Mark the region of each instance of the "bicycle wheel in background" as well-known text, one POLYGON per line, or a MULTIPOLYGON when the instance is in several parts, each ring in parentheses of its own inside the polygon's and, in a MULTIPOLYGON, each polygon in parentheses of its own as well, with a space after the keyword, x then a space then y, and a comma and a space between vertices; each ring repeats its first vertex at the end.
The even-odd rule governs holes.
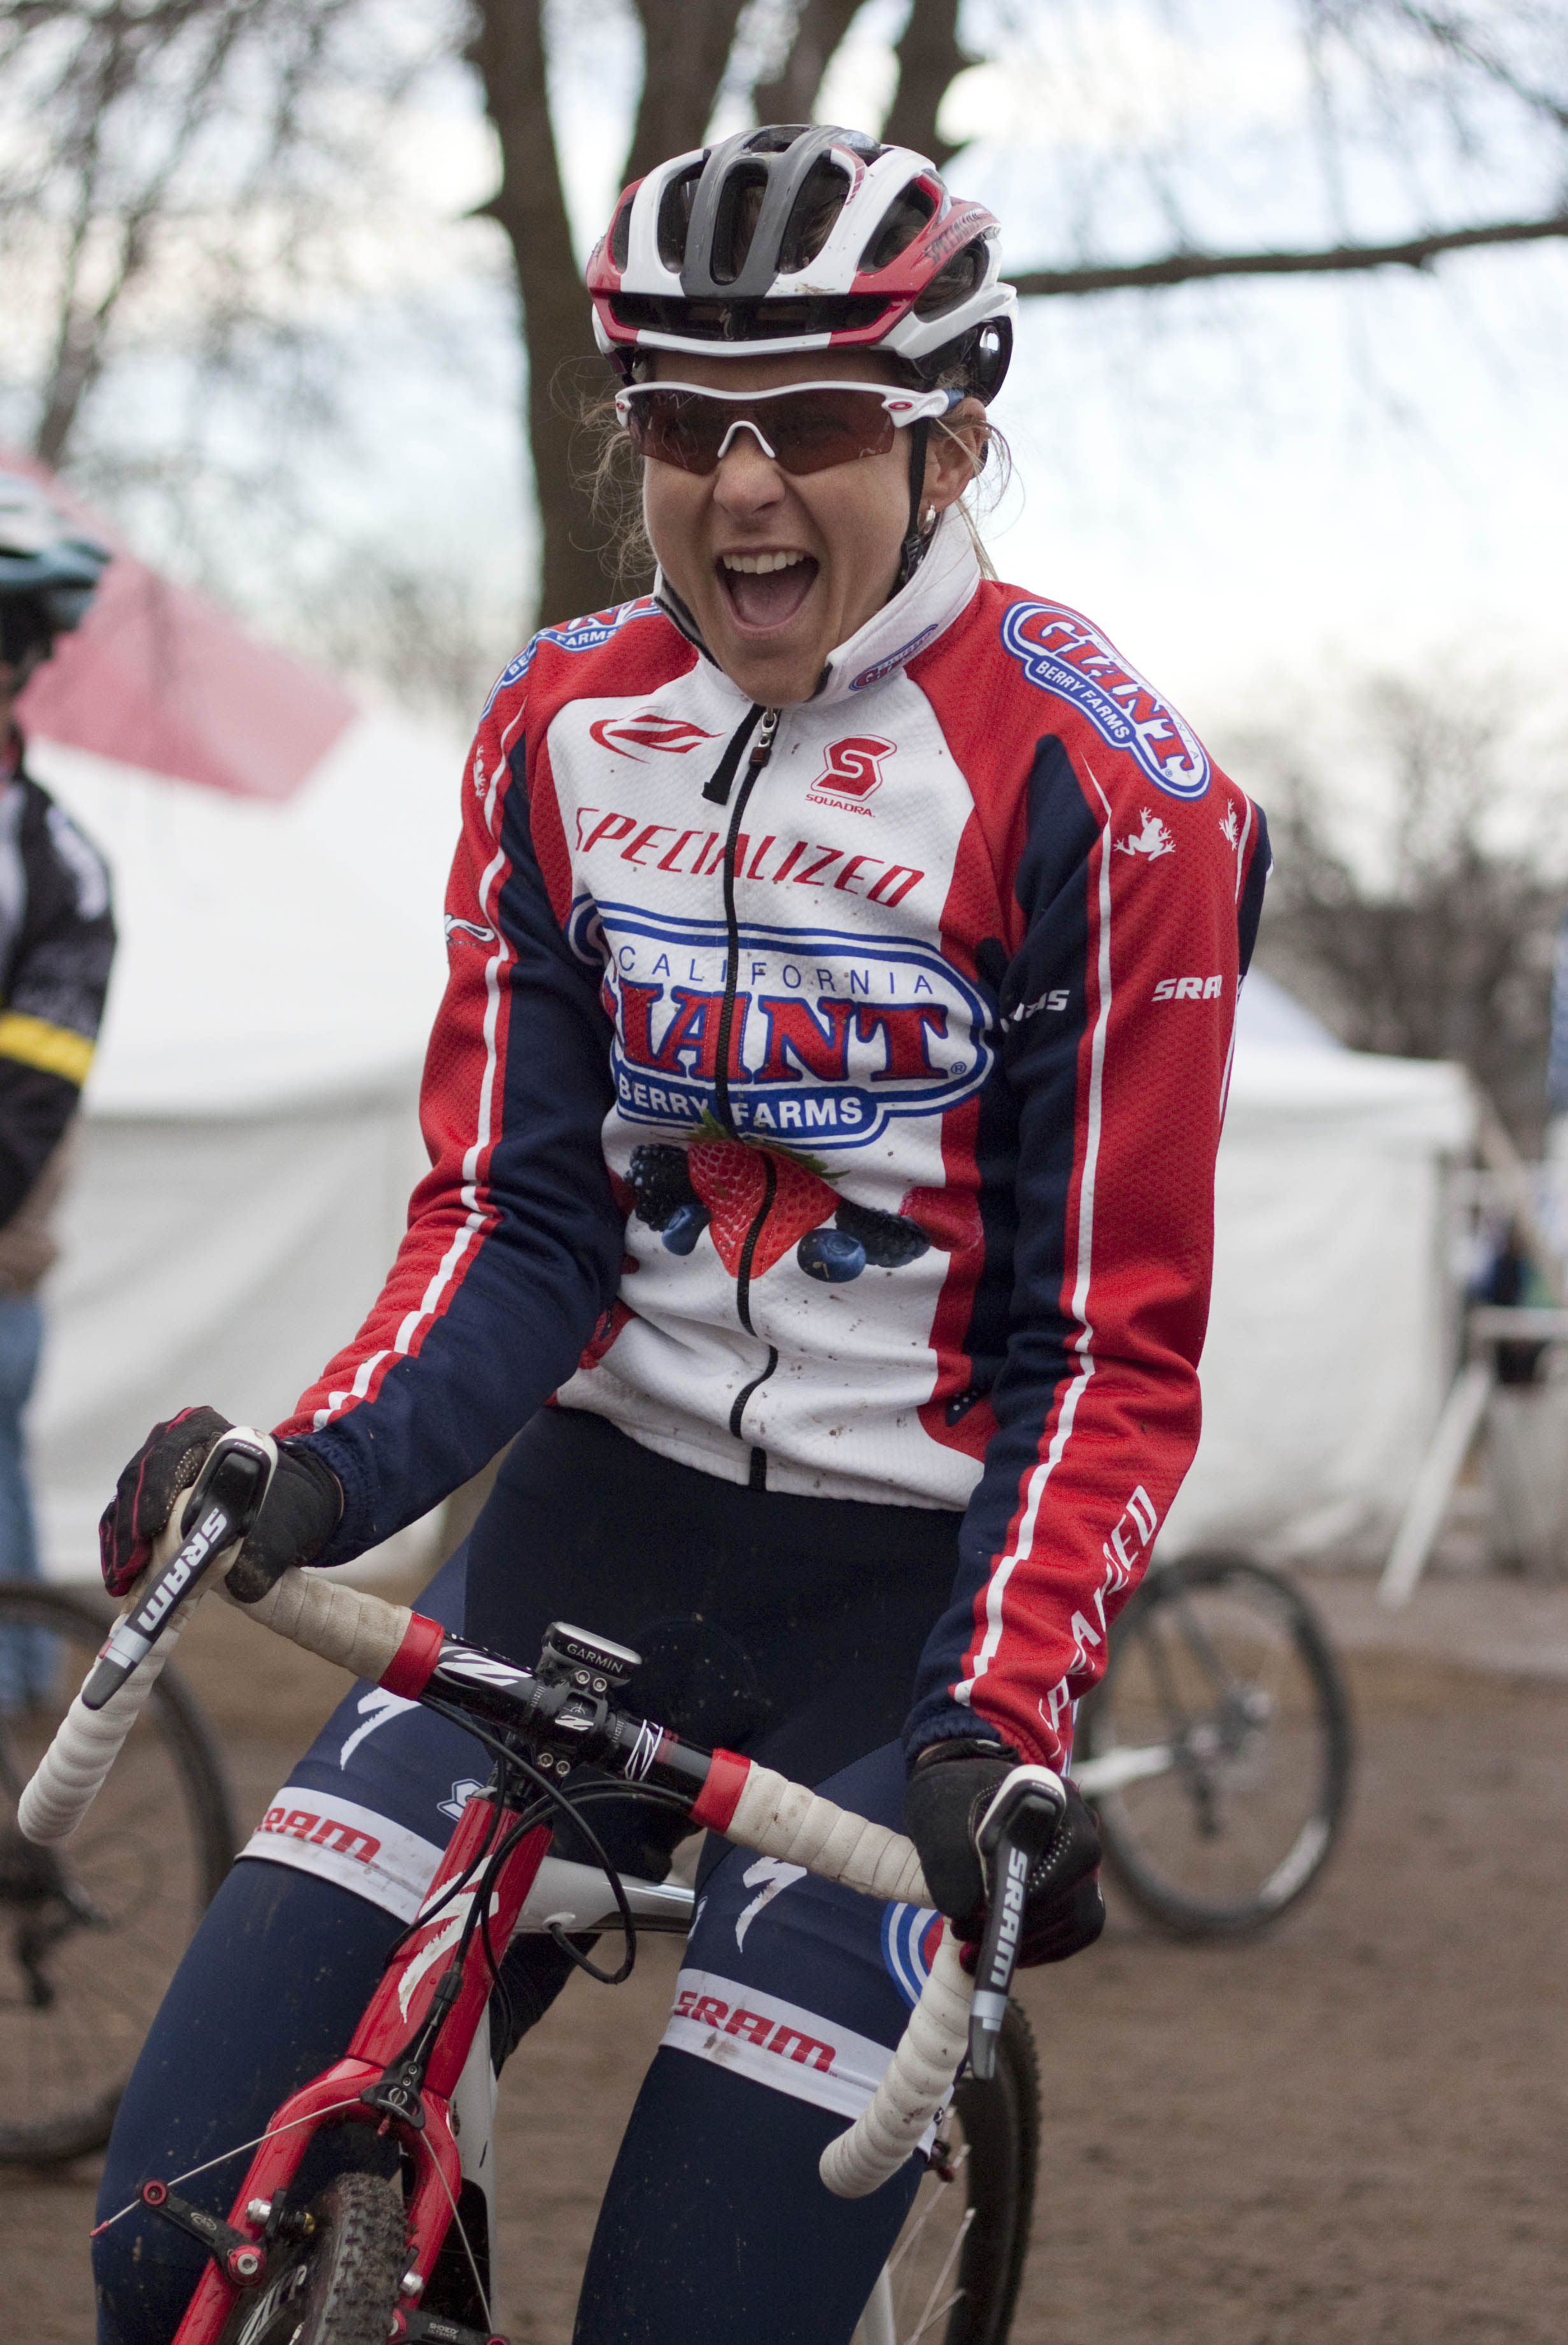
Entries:
POLYGON ((1003 2345, 1009 2333, 1027 2250, 1037 2163, 1039 2106, 1037 2056, 1027 2019, 1017 2005, 1009 2005, 998 2045, 996 2075, 986 2085, 965 2076, 939 2126, 939 2146, 851 2345, 1003 2345))
POLYGON ((23 1839, 15 1822, 16 1802, 89 1667, 112 1615, 90 1598, 21 1582, 0 1582, 0 2073, 6 2084, 0 2120, 0 2163, 56 2163, 86 2154, 106 2141, 124 2083, 196 1923, 227 1871, 237 1842, 219 1759, 195 1703, 167 1671, 161 1677, 83 1827, 62 1845, 38 1848, 23 1839))
POLYGON ((1108 1864, 1128 1892, 1150 1917, 1182 1935, 1240 1935, 1265 1926, 1297 1901, 1321 1873, 1344 1815, 1352 1751, 1348 1697, 1328 1639, 1307 1601, 1281 1577, 1239 1556, 1191 1556, 1152 1571, 1114 1626, 1106 1673, 1080 1711, 1075 1771, 1099 1816, 1108 1864))

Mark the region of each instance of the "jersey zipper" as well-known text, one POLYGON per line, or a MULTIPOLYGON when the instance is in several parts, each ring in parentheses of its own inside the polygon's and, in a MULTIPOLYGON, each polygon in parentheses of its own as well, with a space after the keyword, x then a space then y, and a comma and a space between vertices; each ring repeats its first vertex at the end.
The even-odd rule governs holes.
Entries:
MULTIPOLYGON (((748 801, 773 751, 780 717, 778 708, 764 708, 732 809, 723 858, 723 889, 726 938, 725 985, 720 1017, 715 1069, 715 1105, 719 1122, 727 1132, 738 1139, 730 1096, 728 1070, 740 964, 739 925, 735 901, 736 847, 748 801)), ((772 1158, 764 1151, 764 1190, 763 1199, 743 1244, 736 1279, 736 1312, 746 1333, 756 1335, 750 1310, 750 1284, 756 1248, 777 1194, 777 1174, 772 1158)), ((746 735, 758 712, 754 704, 704 791, 704 796, 723 804, 728 797, 746 735)), ((728 1419, 733 1436, 744 1441, 743 1413, 752 1397, 777 1369, 778 1349, 769 1344, 765 1366, 737 1394, 728 1419)), ((766 1487, 766 1452, 753 1444, 748 1478, 751 1488, 766 1487)))

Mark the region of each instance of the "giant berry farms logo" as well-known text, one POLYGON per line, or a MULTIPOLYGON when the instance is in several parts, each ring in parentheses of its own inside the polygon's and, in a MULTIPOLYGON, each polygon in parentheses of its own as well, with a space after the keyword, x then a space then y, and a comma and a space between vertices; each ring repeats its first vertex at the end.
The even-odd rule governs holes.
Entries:
POLYGON ((1074 706, 1114 748, 1129 755, 1154 786, 1178 798, 1199 799, 1208 789, 1211 769, 1202 746, 1175 709, 1157 695, 1142 676, 1124 662, 1107 639, 1072 610, 1046 603, 1014 603, 1001 626, 1003 644, 1020 661, 1027 681, 1074 706))
POLYGON ((685 1132, 715 1114, 721 1046, 724 1048, 730 1122, 741 1135, 798 1148, 865 1146, 895 1118, 939 1115, 977 1090, 992 1066, 983 998, 937 953, 914 938, 870 939, 835 933, 742 926, 734 987, 727 1007, 728 949, 723 923, 653 916, 635 906, 583 898, 572 916, 572 944, 602 969, 602 1001, 614 1028, 611 1066, 622 1120, 685 1132))

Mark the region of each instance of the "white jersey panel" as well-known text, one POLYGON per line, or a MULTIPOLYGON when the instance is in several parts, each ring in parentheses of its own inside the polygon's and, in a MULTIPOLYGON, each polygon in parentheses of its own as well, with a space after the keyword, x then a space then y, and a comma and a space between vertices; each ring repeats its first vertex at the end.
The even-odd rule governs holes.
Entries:
MULTIPOLYGON (((938 1372, 929 1336, 951 1254, 918 1226, 925 1203, 946 1193, 942 1116, 977 1091, 993 1063, 985 1000, 942 953, 941 918, 972 802, 926 695, 900 672, 877 678, 874 695, 787 709, 739 817, 734 853, 737 963, 728 1024, 728 1111, 737 1132, 766 1148, 776 1194, 763 1247, 747 1244, 763 1194, 762 1152, 727 1137, 714 1111, 731 942, 723 884, 726 842, 746 770, 744 761, 724 807, 701 795, 748 707, 723 676, 705 663, 645 697, 572 701, 551 723, 547 751, 572 863, 572 945, 602 971, 618 1103, 603 1127, 607 1163, 636 1200, 628 1221, 623 1323, 606 1357, 563 1387, 563 1403, 604 1414, 648 1446, 733 1479, 746 1479, 752 1448, 765 1450, 771 1488, 962 1508, 977 1476, 976 1461, 929 1438, 918 1419, 938 1372), (858 1268, 841 1208, 866 1208, 908 1231, 911 1247, 858 1268)), ((951 1201, 933 1223, 938 1238, 954 1223, 951 1201)))

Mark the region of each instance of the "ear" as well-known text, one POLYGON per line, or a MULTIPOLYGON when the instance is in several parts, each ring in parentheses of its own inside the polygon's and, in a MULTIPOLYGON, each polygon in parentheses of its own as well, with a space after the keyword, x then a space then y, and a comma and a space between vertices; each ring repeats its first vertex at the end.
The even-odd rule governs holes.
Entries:
POLYGON ((940 513, 956 501, 977 475, 982 465, 989 430, 985 407, 977 399, 966 398, 949 416, 933 427, 928 440, 923 506, 940 513))

